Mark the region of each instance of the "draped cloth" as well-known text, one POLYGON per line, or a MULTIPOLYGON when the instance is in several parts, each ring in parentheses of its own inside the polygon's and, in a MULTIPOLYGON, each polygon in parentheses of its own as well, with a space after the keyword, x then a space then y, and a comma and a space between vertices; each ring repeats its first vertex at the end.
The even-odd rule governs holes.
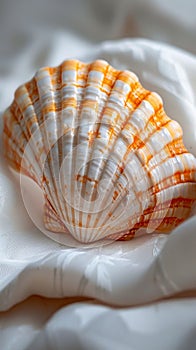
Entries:
MULTIPOLYGON (((168 235, 150 235, 127 242, 114 242, 109 245, 90 249, 66 247, 48 238, 34 226, 25 208, 17 182, 8 168, 3 156, 2 135, 0 141, 0 342, 2 349, 145 349, 193 349, 196 339, 196 212, 185 222, 168 235)), ((143 1, 80 1, 64 2, 59 0, 54 3, 44 0, 31 3, 21 0, 16 2, 10 0, 1 2, 0 23, 1 41, 0 54, 0 108, 2 112, 11 103, 15 89, 22 83, 30 78, 39 67, 47 65, 56 65, 67 58, 76 58, 89 62, 97 58, 105 59, 117 69, 130 69, 136 73, 145 88, 158 92, 162 96, 167 114, 181 124, 186 147, 196 156, 196 59, 194 55, 196 46, 195 32, 196 27, 193 16, 195 2, 183 1, 164 2, 152 0, 147 4, 143 1)), ((1 117, 0 122, 0 135, 3 127, 1 117)))

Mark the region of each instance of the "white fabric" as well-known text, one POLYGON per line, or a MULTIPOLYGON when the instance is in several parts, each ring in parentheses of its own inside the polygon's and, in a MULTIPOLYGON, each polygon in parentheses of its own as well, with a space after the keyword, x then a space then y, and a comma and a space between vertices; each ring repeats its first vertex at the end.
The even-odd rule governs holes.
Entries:
POLYGON ((54 302, 32 298, 30 301, 26 301, 21 305, 10 311, 8 315, 0 316, 0 322, 3 327, 1 331, 1 344, 2 348, 18 350, 24 349, 33 350, 62 350, 66 349, 71 350, 83 349, 88 350, 96 349, 113 350, 138 350, 142 349, 163 350, 194 350, 196 339, 196 315, 195 311, 196 305, 196 300, 189 299, 181 301, 175 300, 139 307, 120 309, 113 309, 109 307, 94 305, 90 303, 77 303, 63 308, 60 303, 54 302), (9 347, 3 347, 4 344, 9 344, 9 347), (57 312, 54 311, 59 308, 57 312))
MULTIPOLYGON (((24 207, 17 182, 9 170, 3 157, 2 144, 0 150, 0 312, 0 348, 5 349, 120 349, 193 349, 196 341, 195 298, 157 302, 161 298, 196 289, 196 219, 195 215, 169 235, 150 236, 127 243, 114 243, 104 247, 89 249, 64 247, 44 236, 32 223, 24 207), (122 309, 81 303, 62 308, 63 303, 40 299, 22 300, 34 294, 58 298, 80 296, 95 298, 105 303, 127 307, 122 309), (153 304, 146 306, 141 305, 149 302, 153 304)), ((31 2, 2 0, 0 16, 0 31, 2 38, 0 62, 0 110, 4 109, 12 100, 14 91, 18 85, 31 77, 39 66, 59 64, 65 58, 76 57, 85 61, 90 61, 99 57, 107 60, 118 69, 132 69, 139 77, 144 86, 161 94, 168 115, 180 122, 183 128, 185 145, 196 157, 196 58, 192 55, 164 44, 145 40, 127 39, 114 42, 96 43, 97 40, 133 35, 147 36, 176 44, 195 53, 195 24, 193 14, 195 2, 181 1, 181 13, 177 1, 171 2, 149 1, 148 6, 141 1, 73 1, 65 4, 59 0, 53 6, 53 13, 50 8, 52 2, 44 0, 31 2), (75 35, 70 29, 75 29, 75 35)))

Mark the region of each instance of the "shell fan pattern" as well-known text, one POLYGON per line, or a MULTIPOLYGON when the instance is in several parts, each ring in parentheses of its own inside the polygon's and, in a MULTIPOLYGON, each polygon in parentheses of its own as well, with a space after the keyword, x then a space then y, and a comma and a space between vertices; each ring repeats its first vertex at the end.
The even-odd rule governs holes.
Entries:
POLYGON ((178 123, 167 116, 163 108, 162 100, 158 95, 143 88, 135 74, 129 71, 118 71, 104 61, 98 60, 88 64, 75 60, 67 60, 57 67, 40 69, 31 80, 17 89, 15 93, 14 101, 4 114, 4 141, 5 155, 11 167, 34 180, 43 191, 45 200, 44 215, 43 221, 47 230, 72 236, 78 241, 87 243, 106 238, 127 240, 138 234, 153 232, 169 232, 188 217, 196 200, 196 159, 183 145, 182 130, 178 123))

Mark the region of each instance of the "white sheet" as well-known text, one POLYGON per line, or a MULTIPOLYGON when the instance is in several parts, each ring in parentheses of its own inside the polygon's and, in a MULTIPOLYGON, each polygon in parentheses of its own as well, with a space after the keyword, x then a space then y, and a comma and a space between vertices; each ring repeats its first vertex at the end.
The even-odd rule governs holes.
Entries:
MULTIPOLYGON (((196 339, 195 298, 170 300, 164 303, 156 300, 190 290, 196 289, 196 215, 173 232, 169 237, 161 235, 149 237, 127 243, 116 243, 102 248, 89 250, 67 248, 56 243, 46 237, 33 225, 24 208, 19 189, 16 184, 3 159, 1 145, 0 164, 0 311, 9 310, 0 314, 0 344, 3 349, 96 349, 119 349, 141 349, 145 348, 156 349, 193 349, 196 339), (121 309, 89 304, 76 304, 63 308, 64 300, 55 301, 38 298, 24 299, 33 294, 59 298, 76 295, 98 299, 103 302, 127 308, 121 309), (150 302, 149 306, 141 306, 150 302), (15 305, 14 309, 8 310, 15 305)), ((195 23, 191 19, 191 13, 185 16, 179 15, 179 8, 175 7, 176 12, 168 19, 169 3, 150 2, 149 7, 140 2, 133 2, 131 8, 129 2, 124 0, 124 7, 114 2, 111 23, 107 20, 103 24, 104 12, 111 9, 111 2, 107 1, 98 8, 96 2, 82 1, 82 5, 78 3, 75 17, 75 28, 78 32, 74 34, 68 30, 63 29, 64 18, 61 14, 64 5, 59 1, 54 18, 47 6, 43 11, 35 1, 32 8, 21 0, 17 5, 9 0, 3 4, 1 27, 3 34, 2 46, 5 50, 0 57, 0 74, 1 86, 0 109, 2 110, 11 102, 15 88, 30 77, 39 66, 50 64, 54 65, 68 57, 77 57, 89 62, 97 57, 106 59, 117 68, 128 68, 136 72, 145 87, 159 92, 163 98, 167 113, 182 124, 186 147, 196 155, 196 58, 187 53, 163 44, 142 40, 126 40, 115 42, 96 43, 95 39, 126 35, 126 30, 134 35, 134 29, 128 20, 126 14, 138 13, 135 19, 140 32, 145 35, 145 28, 151 28, 147 23, 152 22, 156 29, 156 35, 166 36, 164 40, 176 42, 180 41, 179 21, 184 35, 191 39, 186 44, 193 53, 195 49, 195 23), (9 27, 5 24, 10 8, 12 13, 9 27), (162 19, 164 30, 155 24, 158 18, 162 19), (83 10, 86 15, 86 21, 79 20, 83 10), (147 14, 153 9, 157 15, 151 17, 147 14), (55 23, 61 26, 61 30, 54 28, 55 23), (177 30, 173 30, 172 23, 176 23, 177 30), (11 45, 14 36, 16 46, 11 45), (171 32, 171 37, 167 37, 167 31, 171 32), (145 8, 146 16, 141 16, 145 8), (49 28, 48 15, 51 23, 49 28), (32 16, 31 22, 29 12, 32 16)), ((77 7, 75 0, 64 17, 69 21, 67 26, 72 27, 69 18, 77 7)), ((181 46, 185 47, 182 35, 181 46)))

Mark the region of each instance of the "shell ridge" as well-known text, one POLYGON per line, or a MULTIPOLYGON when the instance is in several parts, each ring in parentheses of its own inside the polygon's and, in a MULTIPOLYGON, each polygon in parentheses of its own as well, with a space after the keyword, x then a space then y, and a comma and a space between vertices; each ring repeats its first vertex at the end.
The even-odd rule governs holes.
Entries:
MULTIPOLYGON (((63 102, 64 102, 63 95, 63 86, 65 85, 63 82, 63 67, 66 66, 66 62, 64 62, 59 66, 60 70, 59 74, 61 83, 60 82, 61 88, 59 94, 60 103, 61 105, 60 124, 61 130, 59 135, 58 136, 58 143, 59 161, 59 171, 64 162, 64 158, 67 156, 66 151, 64 148, 63 142, 64 138, 64 130, 65 126, 64 124, 66 121, 66 115, 64 115, 63 102)), ((69 205, 65 199, 63 194, 62 193, 63 189, 62 186, 65 186, 64 176, 60 177, 62 173, 59 173, 59 178, 58 180, 60 181, 59 188, 60 196, 64 205, 64 208, 61 208, 64 214, 64 220, 65 220, 64 224, 66 227, 66 223, 70 224, 71 216, 69 205)))
MULTIPOLYGON (((73 116, 72 121, 72 127, 74 127, 74 122, 76 118, 76 114, 75 111, 80 109, 80 103, 78 106, 78 75, 75 80, 73 80, 73 76, 71 77, 70 75, 69 79, 69 83, 73 86, 74 92, 74 94, 72 90, 72 97, 73 101, 72 110, 73 114, 71 115, 73 116)), ((62 86, 63 87, 67 87, 68 83, 66 79, 67 71, 70 72, 70 66, 74 66, 75 71, 78 72, 79 70, 79 64, 81 67, 81 64, 77 61, 70 60, 68 61, 64 61, 61 67, 62 74, 61 75, 61 81, 64 79, 62 86)), ((63 95, 63 88, 61 88, 61 110, 65 113, 61 114, 61 128, 63 131, 64 127, 64 123, 66 122, 66 109, 69 105, 69 94, 64 93, 66 94, 63 95), (64 103, 65 107, 63 108, 64 103)), ((69 203, 68 204, 64 197, 63 200, 65 207, 65 216, 64 218, 69 227, 74 220, 75 213, 71 209, 69 203)), ((64 137, 61 137, 60 140, 61 145, 62 159, 66 158, 67 156, 67 151, 64 149, 63 144, 64 137)), ((64 175, 61 171, 61 176, 60 193, 61 195, 63 190, 64 192, 65 184, 64 175)), ((70 162, 71 160, 71 165, 69 162, 69 170, 73 167, 72 161, 72 157, 70 155, 69 157, 70 162)), ((72 185, 70 175, 70 171, 69 171, 67 175, 69 176, 70 180, 70 186, 72 189, 72 185)), ((72 145, 72 141, 75 142, 72 139, 71 143, 72 145)), ((60 163, 63 165, 65 164, 60 163)))
POLYGON ((81 117, 81 106, 85 92, 86 83, 86 79, 88 74, 89 69, 89 65, 85 65, 76 60, 74 66, 75 71, 75 75, 69 83, 75 86, 74 91, 74 103, 72 107, 73 118, 71 123, 70 142, 70 151, 68 155, 65 153, 63 154, 63 158, 68 156, 67 163, 68 161, 68 179, 64 181, 64 186, 68 183, 70 190, 70 194, 68 191, 68 206, 67 204, 68 212, 68 216, 70 217, 69 222, 69 228, 74 234, 73 225, 75 225, 77 215, 76 210, 73 209, 72 202, 74 202, 73 205, 75 205, 75 183, 73 180, 73 175, 75 171, 76 163, 75 165, 76 160, 74 156, 75 152, 75 147, 77 146, 79 121, 81 117), (83 66, 83 76, 79 79, 79 71, 83 66), (81 92, 79 92, 78 86, 82 84, 81 92))
MULTIPOLYGON (((97 119, 98 122, 96 124, 96 120, 94 124, 98 126, 95 131, 93 137, 93 141, 92 146, 90 150, 90 155, 92 155, 94 151, 96 136, 99 132, 100 125, 99 121, 100 122, 104 114, 105 107, 104 106, 100 114, 97 119)), ((86 175, 88 178, 89 168, 89 164, 88 162, 86 173, 83 175, 86 175)), ((105 76, 107 76, 109 68, 109 64, 108 63, 107 68, 105 72, 105 76)), ((104 79, 103 78, 102 83, 100 88, 103 87, 104 83, 104 79)), ((90 159, 90 156, 89 157, 90 159)))
MULTIPOLYGON (((87 126, 89 131, 88 132, 91 136, 91 147, 89 147, 89 143, 87 139, 86 146, 85 163, 87 166, 80 170, 80 175, 84 178, 88 178, 88 171, 90 164, 92 154, 94 149, 94 145, 95 139, 99 129, 100 125, 99 120, 100 122, 103 112, 104 105, 102 108, 98 109, 101 97, 101 91, 104 85, 106 77, 108 73, 109 65, 105 62, 97 60, 92 64, 90 65, 89 72, 87 79, 88 86, 92 82, 93 88, 94 86, 97 90, 98 97, 93 100, 93 108, 92 112, 91 119, 87 126), (96 74, 97 70, 96 69, 99 64, 103 71, 103 78, 97 82, 98 81, 91 81, 94 79, 89 75, 96 74)), ((83 197, 86 190, 86 183, 82 182, 80 187, 78 189, 81 187, 81 195, 79 198, 79 208, 81 208, 82 201, 82 197, 83 197)), ((88 97, 89 91, 88 94, 83 96, 84 98, 81 112, 85 112, 85 108, 88 101, 88 97)), ((80 209, 79 216, 79 223, 82 223, 84 220, 80 209)), ((80 236, 82 232, 80 229, 80 236)))
MULTIPOLYGON (((75 208, 76 206, 75 199, 78 200, 75 195, 76 191, 78 190, 76 186, 76 181, 74 181, 73 176, 75 174, 77 166, 77 146, 79 138, 79 120, 81 119, 82 107, 83 101, 81 101, 79 108, 79 112, 77 116, 76 123, 74 126, 74 139, 72 149, 73 154, 76 153, 75 157, 74 158, 75 160, 72 164, 71 179, 70 177, 71 183, 71 190, 72 188, 71 194, 71 198, 73 198, 73 204, 75 208), (76 152, 73 151, 76 150, 76 152)), ((73 210, 72 211, 72 225, 74 225, 76 230, 78 229, 77 226, 77 222, 78 212, 73 210)), ((90 66, 91 65, 87 65, 87 72, 85 78, 86 79, 83 79, 84 85, 83 96, 83 100, 85 96, 85 89, 87 85, 87 80, 89 72, 90 66)), ((77 65, 76 71, 77 73, 76 80, 78 83, 78 75, 79 65, 77 65)), ((79 230, 78 235, 79 233, 79 238, 81 241, 81 234, 79 230)), ((77 98, 77 93, 76 95, 76 100, 77 98)))
POLYGON ((51 79, 50 70, 46 68, 47 69, 40 69, 37 73, 35 78, 36 80, 37 88, 39 96, 40 112, 40 118, 41 122, 40 127, 40 131, 42 135, 43 142, 43 146, 45 150, 45 158, 43 161, 42 166, 43 178, 47 180, 42 183, 42 184, 49 197, 50 201, 53 205, 56 211, 58 211, 58 203, 57 190, 55 182, 55 178, 54 169, 55 169, 52 157, 50 157, 51 149, 54 145, 54 141, 53 141, 51 136, 53 131, 55 130, 55 126, 53 120, 55 119, 55 115, 53 101, 53 90, 51 84, 51 79), (47 182, 50 177, 51 179, 51 186, 47 186, 47 182), (49 103, 49 107, 45 108, 45 103, 49 103), (44 111, 45 109, 45 115, 44 111))
MULTIPOLYGON (((68 92, 62 92, 63 118, 62 116, 61 123, 63 129, 67 118, 67 110, 70 106, 71 108, 70 110, 72 119, 70 122, 70 131, 68 135, 69 139, 69 147, 70 151, 66 150, 64 144, 62 145, 62 149, 63 169, 65 166, 65 159, 67 159, 67 166, 66 164, 67 171, 66 173, 62 172, 61 181, 61 191, 66 190, 66 185, 69 185, 70 190, 71 191, 67 193, 68 197, 67 202, 65 199, 67 211, 67 219, 66 223, 70 231, 75 218, 75 214, 70 205, 70 199, 74 194, 74 189, 72 179, 72 175, 74 167, 74 161, 73 152, 74 144, 76 144, 76 130, 75 125, 77 122, 78 117, 76 112, 78 107, 77 102, 77 90, 78 74, 79 61, 74 61, 70 60, 63 63, 62 74, 63 86, 67 87, 68 86, 72 86, 71 98, 68 92), (70 97, 72 100, 72 104, 70 104, 70 97), (67 176, 67 181, 65 178, 65 173, 67 176)), ((63 142, 63 137, 61 141, 63 142)))
POLYGON ((47 229, 56 232, 58 232, 63 233, 61 232, 69 233, 68 229, 67 228, 64 224, 64 223, 59 216, 50 203, 47 198, 44 205, 44 223, 47 229))
POLYGON ((41 73, 38 72, 37 75, 37 85, 40 96, 40 117, 42 121, 40 128, 44 142, 43 146, 45 150, 45 159, 43 159, 42 168, 43 176, 43 180, 42 185, 46 193, 46 199, 51 203, 53 203, 56 212, 60 211, 63 215, 63 211, 61 211, 61 207, 59 197, 61 194, 59 190, 58 181, 58 167, 55 166, 54 159, 58 159, 57 149, 55 140, 58 138, 57 132, 58 128, 56 128, 57 121, 56 106, 54 102, 54 92, 52 88, 52 78, 51 73, 54 74, 58 68, 53 68, 52 70, 44 69, 46 70, 41 70, 41 73), (39 85, 39 80, 43 79, 40 73, 44 74, 45 72, 44 79, 48 78, 47 79, 47 85, 48 87, 47 92, 47 96, 42 89, 41 82, 39 85), (49 107, 47 113, 44 114, 45 104, 45 98, 49 103, 49 107), (51 177, 50 186, 48 186, 48 182, 51 177), (57 176, 55 173, 55 168, 57 171, 57 176), (53 154, 56 153, 54 158, 53 154), (47 132, 48 129, 51 132, 47 132))
POLYGON ((21 147, 21 145, 18 145, 17 141, 18 141, 13 134, 9 131, 8 122, 9 120, 10 122, 11 114, 9 110, 6 110, 5 114, 4 115, 4 133, 3 135, 4 145, 11 147, 11 150, 7 153, 3 152, 5 153, 5 157, 11 162, 15 170, 16 170, 20 169, 22 154, 23 156, 23 150, 21 147), (17 151, 19 152, 19 156, 17 156, 17 151))
MULTIPOLYGON (((14 130, 16 131, 17 129, 17 138, 14 137, 13 132, 12 135, 12 142, 13 140, 15 145, 17 142, 17 146, 14 153, 16 154, 16 150, 19 150, 20 153, 22 149, 22 154, 19 166, 21 166, 20 167, 22 171, 23 165, 24 164, 22 161, 24 158, 24 162, 27 162, 30 164, 29 169, 33 170, 33 177, 35 180, 37 174, 39 179, 39 173, 36 168, 36 155, 33 150, 32 147, 28 147, 29 149, 30 154, 25 154, 25 157, 24 154, 24 150, 28 141, 28 135, 25 131, 25 127, 23 130, 21 126, 21 125, 14 108, 12 108, 12 116, 15 121, 14 126, 14 130), (34 162, 35 165, 32 165, 32 161, 30 161, 30 160, 32 156, 35 161, 34 162), (21 136, 23 135, 24 137, 21 136)), ((22 115, 22 111, 19 104, 18 103, 16 99, 14 102, 17 109, 22 115)))
MULTIPOLYGON (((51 102, 53 106, 53 117, 54 123, 53 128, 56 138, 56 142, 49 151, 48 155, 53 162, 51 165, 51 169, 55 169, 53 173, 52 171, 52 175, 54 183, 54 188, 57 194, 56 199, 57 197, 57 206, 58 210, 57 212, 55 211, 58 222, 59 218, 58 211, 62 215, 63 221, 68 219, 66 209, 66 202, 63 197, 59 182, 59 171, 61 166, 62 158, 62 148, 60 148, 62 145, 62 141, 63 135, 62 137, 63 130, 61 120, 62 120, 61 111, 59 117, 59 104, 61 109, 62 105, 62 65, 58 66, 60 67, 55 67, 50 73, 50 79, 55 87, 55 91, 51 89, 51 102), (55 164, 54 162, 55 159, 55 164)), ((50 222, 51 227, 55 225, 54 214, 53 212, 53 217, 50 216, 51 219, 50 222), (53 225, 52 222, 52 217, 53 219, 53 225)), ((45 216, 50 215, 50 209, 45 214, 45 216)), ((62 224, 62 219, 61 222, 62 224)))

